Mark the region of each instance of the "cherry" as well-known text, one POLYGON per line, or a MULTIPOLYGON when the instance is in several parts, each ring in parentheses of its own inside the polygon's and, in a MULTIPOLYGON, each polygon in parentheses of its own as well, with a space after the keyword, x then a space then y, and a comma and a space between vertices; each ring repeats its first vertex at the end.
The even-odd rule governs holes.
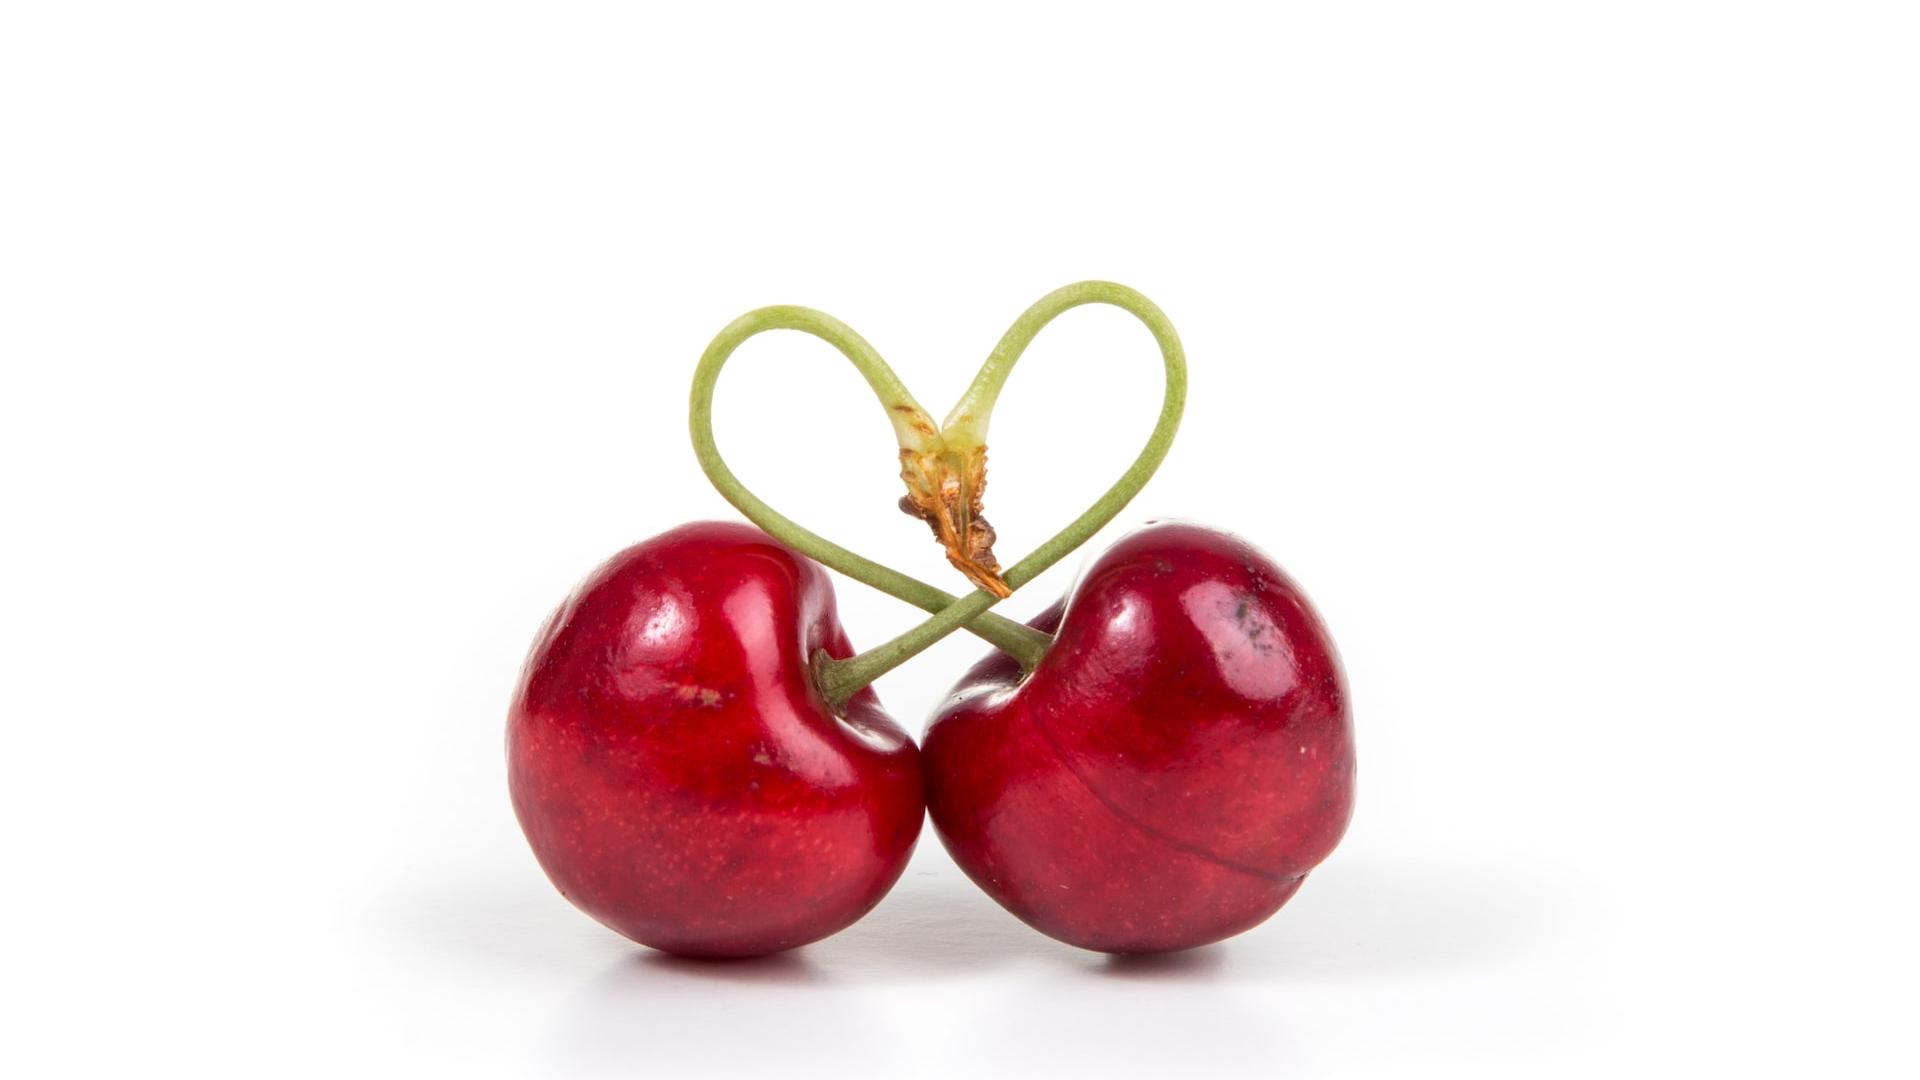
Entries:
POLYGON ((1298 588, 1262 554, 1234 537, 1184 524, 1149 527, 1108 550, 1062 603, 1026 626, 989 610, 1112 521, 1161 463, 1179 425, 1187 387, 1184 351, 1166 315, 1135 290, 1091 280, 1049 292, 1014 320, 946 420, 936 425, 869 343, 830 315, 793 305, 755 309, 728 324, 696 366, 689 422, 696 458, 717 490, 762 530, 715 524, 686 526, 623 552, 590 577, 552 619, 529 657, 509 718, 510 783, 515 809, 538 859, 561 892, 594 917, 644 944, 691 955, 752 955, 793 947, 838 931, 868 911, 897 880, 919 832, 923 786, 937 831, 962 868, 1003 906, 1045 933, 1096 950, 1151 953, 1205 944, 1252 927, 1279 909, 1341 838, 1352 808, 1354 753, 1343 679, 1330 640, 1298 588), (866 379, 894 428, 908 512, 923 520, 976 591, 958 598, 829 542, 770 508, 732 474, 715 445, 711 413, 719 371, 742 342, 773 329, 806 332, 836 347, 866 379), (1167 379, 1158 420, 1136 459, 1092 506, 1003 572, 982 510, 989 420, 1004 382, 1034 336, 1060 313, 1087 304, 1112 304, 1139 319, 1159 346, 1167 379), (974 668, 929 727, 924 757, 877 705, 870 683, 961 627, 1000 650, 974 668), (925 622, 856 657, 836 619, 832 590, 818 562, 933 613, 925 622))
POLYGON ((939 836, 965 873, 1008 910, 1043 933, 1084 948, 1121 953, 1166 951, 1207 944, 1251 928, 1278 910, 1340 839, 1350 817, 1354 786, 1353 740, 1343 676, 1332 643, 1300 589, 1261 552, 1233 536, 1189 525, 1160 524, 1135 532, 1101 555, 1065 599, 1033 623, 1058 634, 1030 676, 1000 652, 973 667, 932 721, 923 743, 929 808, 939 836))
POLYGON ((525 665, 508 721, 509 782, 514 809, 539 862, 561 893, 600 922, 645 945, 687 955, 748 956, 799 946, 841 930, 873 908, 901 874, 921 828, 923 801, 917 751, 867 688, 851 695, 836 715, 816 687, 809 665, 817 650, 841 658, 853 652, 837 618, 832 586, 822 568, 747 525, 702 523, 684 526, 623 551, 595 571, 549 620, 525 665))

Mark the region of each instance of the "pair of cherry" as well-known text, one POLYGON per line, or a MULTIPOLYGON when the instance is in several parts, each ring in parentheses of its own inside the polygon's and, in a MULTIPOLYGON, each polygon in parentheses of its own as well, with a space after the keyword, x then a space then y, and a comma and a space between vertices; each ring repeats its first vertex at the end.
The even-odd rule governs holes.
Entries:
POLYGON ((947 422, 936 426, 866 341, 835 319, 801 307, 760 308, 721 331, 695 373, 692 428, 697 455, 716 487, 758 527, 718 523, 689 524, 623 551, 594 572, 547 622, 526 664, 508 719, 509 782, 516 812, 540 864, 564 896, 600 921, 643 944, 685 955, 748 956, 799 946, 847 927, 876 905, 902 873, 927 811, 956 862, 992 898, 1038 930, 1075 945, 1110 952, 1157 952, 1206 944, 1253 927, 1277 910, 1340 839, 1352 810, 1354 764, 1345 686, 1330 638, 1299 589, 1262 553, 1234 536, 1186 524, 1150 524, 1104 551, 1064 599, 1024 626, 990 612, 991 605, 1071 551, 1119 513, 1164 458, 1185 401, 1185 358, 1166 316, 1136 291, 1088 281, 1049 294, 1015 321, 947 422), (774 328, 800 329, 831 342, 863 372, 895 424, 909 511, 925 519, 976 591, 958 598, 849 552, 782 517, 739 484, 714 448, 710 416, 714 384, 725 360, 749 336, 774 328), (1006 375, 1037 331, 1061 312, 1084 303, 1116 304, 1151 329, 1166 361, 1167 391, 1158 425, 1139 457, 1102 499, 1030 556, 1001 573, 981 510, 987 421, 1006 375), (960 627, 997 649, 967 673, 929 724, 922 749, 883 711, 868 683, 960 627), (823 564, 935 613, 925 624, 872 651, 853 656, 823 564))

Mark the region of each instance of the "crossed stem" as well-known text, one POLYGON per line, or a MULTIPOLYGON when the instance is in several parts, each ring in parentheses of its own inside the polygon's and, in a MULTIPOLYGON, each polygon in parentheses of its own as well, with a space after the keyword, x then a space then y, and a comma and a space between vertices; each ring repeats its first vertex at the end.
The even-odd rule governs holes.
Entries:
POLYGON ((712 425, 712 400, 720 369, 742 342, 770 329, 800 330, 830 343, 854 364, 886 410, 905 461, 908 455, 983 452, 992 409, 1014 365, 1038 332, 1064 311, 1087 304, 1105 303, 1128 311, 1150 330, 1161 350, 1166 372, 1161 412, 1144 447, 1120 478, 1083 513, 1000 576, 1009 592, 1030 581, 1091 538, 1130 502, 1161 464, 1175 436, 1184 407, 1187 381, 1184 351, 1170 322, 1159 308, 1137 291, 1112 282, 1084 281, 1053 291, 1028 308, 1003 335, 944 424, 937 427, 874 348, 840 320, 810 308, 781 305, 750 311, 723 329, 701 356, 692 386, 690 425, 696 457, 715 488, 749 520, 780 541, 820 563, 934 614, 928 620, 887 642, 843 661, 819 654, 812 658, 817 685, 836 710, 858 691, 949 634, 964 627, 1015 658, 1026 672, 1036 667, 1051 642, 1050 636, 988 610, 1002 597, 982 588, 960 598, 857 554, 791 521, 753 494, 727 467, 716 445, 712 425))

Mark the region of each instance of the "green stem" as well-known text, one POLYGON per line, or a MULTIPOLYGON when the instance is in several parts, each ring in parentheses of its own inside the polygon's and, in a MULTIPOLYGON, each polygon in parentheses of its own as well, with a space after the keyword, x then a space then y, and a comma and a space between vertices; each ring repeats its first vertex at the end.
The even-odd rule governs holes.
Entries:
MULTIPOLYGON (((1187 383, 1184 351, 1173 327, 1163 312, 1139 292, 1112 282, 1090 281, 1070 285, 1048 294, 1022 314, 1002 337, 947 422, 943 435, 952 446, 956 435, 982 445, 994 403, 1014 365, 1037 333, 1062 312, 1090 303, 1103 303, 1122 308, 1140 320, 1152 333, 1163 355, 1166 385, 1160 414, 1145 446, 1123 475, 1085 512, 1002 575, 1009 587, 1017 588, 1038 576, 1103 528, 1131 501, 1161 464, 1176 433, 1183 410, 1187 383)), ((829 702, 837 708, 872 681, 972 620, 997 617, 985 612, 997 601, 990 593, 976 590, 895 639, 846 660, 815 657, 816 679, 829 702)), ((1025 671, 1034 666, 1015 652, 1025 671)))
MULTIPOLYGON (((690 421, 692 440, 698 461, 715 488, 747 518, 775 538, 820 563, 929 612, 944 613, 960 598, 850 551, 802 527, 770 507, 745 487, 726 465, 716 445, 712 423, 713 394, 720 371, 733 352, 748 339, 770 329, 790 329, 806 332, 831 344, 854 364, 886 409, 902 449, 931 450, 942 446, 937 428, 874 348, 847 325, 824 313, 803 307, 782 305, 758 309, 742 316, 722 330, 701 357, 693 382, 690 421)), ((968 629, 1031 668, 1051 641, 1046 634, 990 612, 969 625, 968 629)))

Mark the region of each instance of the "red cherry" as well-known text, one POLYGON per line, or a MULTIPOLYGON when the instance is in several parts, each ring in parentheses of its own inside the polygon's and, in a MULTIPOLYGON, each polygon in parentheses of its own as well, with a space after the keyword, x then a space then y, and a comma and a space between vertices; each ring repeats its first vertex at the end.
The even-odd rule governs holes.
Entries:
POLYGON ((1280 908, 1343 835, 1353 805, 1354 757, 1344 678, 1328 634, 1296 585, 1259 551, 1233 536, 1189 525, 1162 524, 1130 534, 1096 561, 1066 598, 1034 622, 1044 630, 1059 626, 1054 645, 1024 682, 1013 660, 997 653, 974 667, 931 723, 924 744, 929 809, 943 843, 970 877, 1008 910, 1041 931, 1074 945, 1109 952, 1155 952, 1203 945, 1251 928, 1280 908))
POLYGON ((875 905, 899 877, 917 838, 924 808, 916 748, 867 689, 852 698, 842 719, 830 712, 809 675, 809 659, 818 648, 840 658, 853 652, 837 618, 831 585, 823 569, 749 526, 699 522, 626 549, 592 574, 551 618, 526 663, 508 721, 509 782, 515 811, 539 862, 564 896, 601 922, 643 944, 678 954, 756 956, 818 940, 853 923, 875 905))

